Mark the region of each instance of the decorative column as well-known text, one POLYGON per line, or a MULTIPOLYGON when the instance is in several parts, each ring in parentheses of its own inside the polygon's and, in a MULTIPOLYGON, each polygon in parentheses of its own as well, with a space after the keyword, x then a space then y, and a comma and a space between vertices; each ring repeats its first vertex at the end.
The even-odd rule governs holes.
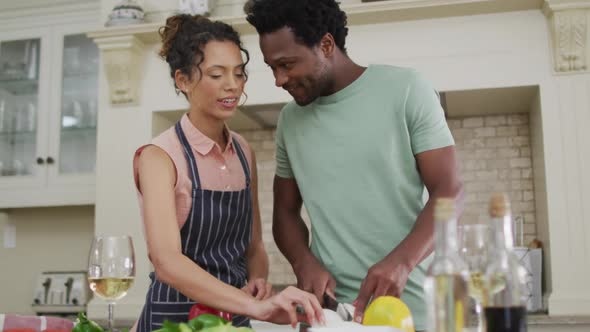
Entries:
POLYGON ((548 20, 553 59, 554 79, 540 89, 546 89, 542 94, 543 122, 547 191, 549 249, 544 253, 550 262, 549 295, 548 302, 549 314, 553 316, 568 315, 590 315, 590 287, 587 282, 590 271, 590 211, 588 187, 590 183, 590 175, 587 170, 590 163, 590 150, 587 145, 590 140, 590 133, 587 129, 590 125, 590 49, 588 28, 590 24, 590 0, 545 0, 543 10, 548 20), (550 132, 556 135, 547 136, 550 132))
MULTIPOLYGON (((150 286, 147 276, 150 271, 150 263, 147 258, 147 250, 142 234, 142 228, 133 178, 132 163, 134 152, 140 146, 151 141, 151 114, 147 112, 142 101, 142 83, 145 59, 149 56, 143 39, 127 29, 147 29, 151 31, 151 26, 145 27, 136 25, 118 28, 110 28, 88 34, 101 50, 101 61, 98 129, 97 148, 95 226, 95 234, 119 235, 126 234, 133 236, 136 261, 136 279, 128 294, 115 305, 115 324, 119 327, 130 327, 138 316, 145 301, 146 289, 150 286)), ((89 318, 106 325, 107 311, 106 302, 94 296, 87 309, 89 318)))

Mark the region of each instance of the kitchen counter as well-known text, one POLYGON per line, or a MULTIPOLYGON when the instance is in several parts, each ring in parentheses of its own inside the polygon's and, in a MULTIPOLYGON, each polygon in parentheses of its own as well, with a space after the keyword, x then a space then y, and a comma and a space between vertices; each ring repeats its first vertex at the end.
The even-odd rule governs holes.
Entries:
POLYGON ((543 326, 541 325, 552 326, 577 325, 587 326, 590 327, 590 316, 551 316, 544 314, 528 314, 528 325, 536 325, 543 326))
POLYGON ((545 314, 532 314, 528 316, 528 332, 586 332, 590 331, 590 316, 549 316, 545 314))
MULTIPOLYGON (((551 316, 544 314, 530 314, 528 317, 529 332, 586 332, 590 331, 590 316, 551 316)), ((254 320, 250 322, 255 332, 283 332, 298 331, 293 329, 288 325, 280 325, 254 320)), ((118 319, 115 321, 118 328, 129 327, 133 325, 134 321, 131 321, 122 319, 118 319)), ((96 320, 101 326, 106 326, 106 321, 96 320)))

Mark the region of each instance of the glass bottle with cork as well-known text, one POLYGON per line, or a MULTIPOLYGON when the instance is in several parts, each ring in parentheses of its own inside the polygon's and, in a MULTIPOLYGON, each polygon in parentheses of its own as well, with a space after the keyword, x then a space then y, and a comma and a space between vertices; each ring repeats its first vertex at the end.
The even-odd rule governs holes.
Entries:
POLYGON ((484 308, 487 332, 526 332, 526 298, 525 294, 526 280, 526 271, 519 262, 513 251, 513 237, 510 204, 506 195, 502 193, 494 193, 490 200, 489 211, 494 232, 494 241, 485 275, 488 295, 486 308, 484 308))
POLYGON ((435 222, 435 256, 428 270, 424 288, 425 288, 428 317, 428 331, 435 332, 459 332, 464 331, 466 322, 470 321, 468 306, 468 284, 469 276, 467 266, 458 253, 457 234, 457 220, 454 200, 450 198, 440 198, 436 200, 434 212, 435 222))

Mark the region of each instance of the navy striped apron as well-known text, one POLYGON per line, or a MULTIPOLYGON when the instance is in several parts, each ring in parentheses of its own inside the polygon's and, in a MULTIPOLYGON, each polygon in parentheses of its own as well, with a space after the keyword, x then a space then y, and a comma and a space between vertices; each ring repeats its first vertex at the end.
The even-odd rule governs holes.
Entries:
MULTIPOLYGON (((245 154, 236 139, 232 137, 233 145, 241 163, 246 179, 246 188, 239 191, 214 191, 201 189, 199 174, 195 158, 190 145, 178 121, 175 129, 185 154, 192 183, 192 206, 187 219, 181 230, 182 253, 219 280, 240 289, 246 284, 247 272, 245 253, 251 240, 252 216, 252 202, 250 188, 250 172, 245 154)), ((195 302, 175 289, 160 281, 154 273, 150 273, 151 282, 146 298, 146 302, 138 322, 137 332, 147 332, 161 328, 164 320, 176 322, 187 322, 190 309, 195 302)), ((243 316, 233 315, 233 326, 249 326, 249 319, 243 316)))

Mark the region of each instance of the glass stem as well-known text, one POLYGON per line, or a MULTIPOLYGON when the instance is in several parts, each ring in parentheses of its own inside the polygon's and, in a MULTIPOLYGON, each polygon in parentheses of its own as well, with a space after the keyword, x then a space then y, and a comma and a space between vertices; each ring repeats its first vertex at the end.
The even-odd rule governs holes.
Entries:
POLYGON ((114 331, 113 327, 114 329, 114 303, 110 303, 109 301, 108 306, 108 330, 109 332, 113 332, 114 331))

